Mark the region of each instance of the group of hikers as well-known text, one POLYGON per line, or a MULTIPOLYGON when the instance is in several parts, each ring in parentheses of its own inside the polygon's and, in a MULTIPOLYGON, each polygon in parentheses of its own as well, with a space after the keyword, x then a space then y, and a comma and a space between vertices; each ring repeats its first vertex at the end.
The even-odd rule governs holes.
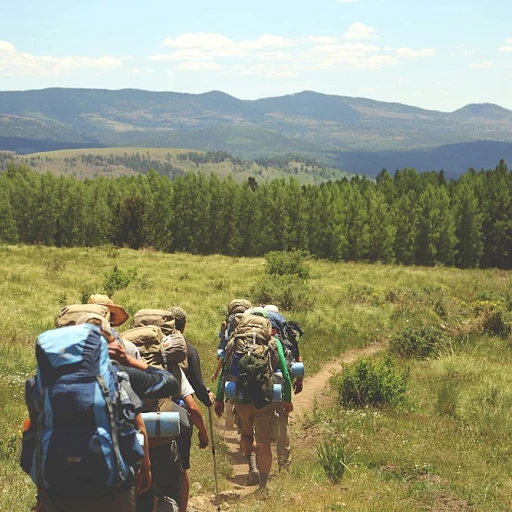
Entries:
POLYGON ((36 342, 37 373, 26 382, 25 397, 29 415, 23 430, 21 466, 37 486, 35 512, 187 512, 190 484, 189 474, 193 427, 197 429, 199 448, 205 449, 211 440, 196 398, 209 409, 210 435, 213 435, 211 407, 218 417, 226 415, 226 428, 237 427, 242 451, 248 465, 247 485, 257 485, 260 492, 265 492, 272 464, 271 443, 277 442, 278 470, 288 469, 290 462, 289 415, 292 410, 292 391, 296 394, 302 392, 303 366, 297 343, 302 333, 299 323, 286 321, 275 305, 254 306, 246 299, 237 299, 230 302, 219 333, 218 363, 211 379, 217 382, 215 395, 203 382, 199 352, 184 337, 188 314, 177 305, 166 309, 141 309, 134 314, 130 328, 119 334, 116 329, 128 320, 129 314, 108 296, 96 294, 90 296, 87 304, 74 304, 62 308, 55 321, 55 328, 41 333, 36 342))

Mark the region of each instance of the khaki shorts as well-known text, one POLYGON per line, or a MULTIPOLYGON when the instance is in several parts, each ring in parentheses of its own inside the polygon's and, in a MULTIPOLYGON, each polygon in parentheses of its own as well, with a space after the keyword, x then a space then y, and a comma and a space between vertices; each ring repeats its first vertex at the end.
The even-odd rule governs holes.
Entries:
POLYGON ((276 413, 276 403, 271 403, 261 409, 257 409, 254 405, 238 404, 234 404, 234 412, 235 422, 241 435, 249 437, 254 437, 257 443, 266 443, 273 442, 277 439, 279 428, 278 421, 278 417, 276 413))

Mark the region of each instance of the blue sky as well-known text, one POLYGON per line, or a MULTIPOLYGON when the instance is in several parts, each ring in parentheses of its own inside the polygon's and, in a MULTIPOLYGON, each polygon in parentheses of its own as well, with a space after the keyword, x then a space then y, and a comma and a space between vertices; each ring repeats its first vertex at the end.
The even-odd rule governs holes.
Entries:
POLYGON ((469 103, 492 102, 512 110, 512 1, 508 0, 408 0, 260 0, 256 2, 245 0, 152 1, 140 2, 109 0, 45 0, 10 2, 2 11, 0 29, 0 90, 22 90, 49 87, 134 88, 197 93, 220 90, 242 99, 254 99, 310 90, 331 94, 364 97, 451 112, 469 103))

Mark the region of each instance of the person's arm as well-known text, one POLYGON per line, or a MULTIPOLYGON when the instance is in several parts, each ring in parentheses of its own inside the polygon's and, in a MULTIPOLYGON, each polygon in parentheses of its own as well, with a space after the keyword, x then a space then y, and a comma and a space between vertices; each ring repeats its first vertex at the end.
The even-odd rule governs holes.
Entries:
POLYGON ((188 364, 187 377, 194 390, 197 397, 206 407, 212 406, 212 402, 202 376, 200 360, 199 355, 195 347, 187 343, 188 364))
POLYGON ((279 368, 282 372, 284 384, 283 397, 283 407, 289 407, 284 404, 286 403, 291 404, 291 381, 290 376, 288 371, 284 354, 280 340, 276 340, 278 350, 279 364, 279 368))
POLYGON ((134 423, 135 428, 141 432, 144 437, 144 444, 143 449, 144 455, 141 461, 141 464, 138 470, 135 481, 135 486, 136 494, 138 495, 142 494, 150 488, 152 482, 151 467, 149 455, 149 445, 147 433, 144 422, 140 413, 135 416, 134 423))
POLYGON ((199 448, 203 449, 207 447, 209 443, 208 433, 205 425, 203 417, 199 408, 192 395, 185 396, 183 399, 191 420, 193 424, 198 430, 199 448))

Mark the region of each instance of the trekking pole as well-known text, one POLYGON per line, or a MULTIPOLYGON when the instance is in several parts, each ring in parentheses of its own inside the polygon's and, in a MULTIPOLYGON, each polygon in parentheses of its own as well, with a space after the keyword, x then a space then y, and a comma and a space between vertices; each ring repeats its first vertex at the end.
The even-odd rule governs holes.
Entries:
MULTIPOLYGON (((213 425, 212 408, 212 404, 208 408, 211 443, 211 448, 213 460, 214 478, 215 484, 216 500, 217 510, 220 512, 221 509, 220 502, 218 486, 217 468, 216 459, 216 452, 214 436, 213 425)), ((211 391, 208 389, 208 394, 211 391)))

